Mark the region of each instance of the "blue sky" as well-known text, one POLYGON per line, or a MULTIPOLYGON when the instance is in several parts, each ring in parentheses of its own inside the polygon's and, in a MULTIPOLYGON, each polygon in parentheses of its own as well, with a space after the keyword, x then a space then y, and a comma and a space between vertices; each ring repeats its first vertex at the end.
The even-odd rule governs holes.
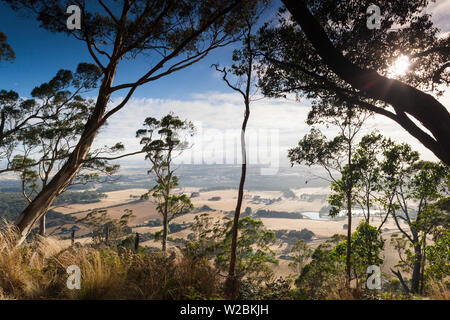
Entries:
MULTIPOLYGON (((212 63, 229 64, 233 46, 216 50, 204 60, 186 69, 140 87, 126 107, 111 118, 107 127, 102 129, 94 144, 98 146, 123 141, 129 151, 135 151, 140 147, 134 134, 146 116, 160 117, 170 111, 200 124, 204 131, 205 138, 222 134, 227 130, 239 129, 243 113, 242 102, 239 95, 231 92, 218 75, 210 66, 212 63)), ((0 89, 13 89, 23 96, 28 96, 34 87, 52 78, 60 68, 74 70, 79 62, 92 62, 87 50, 79 41, 65 35, 51 33, 39 27, 35 19, 23 16, 0 3, 0 30, 8 36, 8 41, 16 53, 15 63, 0 63, 0 89)), ((304 101, 263 99, 252 104, 252 112, 249 123, 249 129, 277 130, 279 138, 277 147, 280 163, 287 164, 286 150, 296 144, 299 138, 309 131, 309 127, 304 123, 309 109, 309 101, 304 101)), ((400 142, 408 142, 427 159, 435 160, 434 156, 392 120, 376 115, 367 126, 368 131, 376 129, 400 142)), ((445 32, 450 32, 450 0, 439 0, 430 6, 429 12, 433 13, 433 21, 445 32)), ((144 58, 127 64, 119 70, 116 78, 118 83, 134 80, 146 70, 146 63, 144 58)), ((445 106, 450 107, 450 93, 448 89, 446 93, 440 100, 445 106)), ((209 141, 207 157, 211 157, 210 150, 213 146, 220 147, 220 143, 209 141)), ((125 92, 121 92, 113 97, 112 105, 117 104, 125 92)), ((275 8, 280 4, 275 1, 275 8)), ((134 160, 141 159, 135 156, 134 160)), ((96 95, 94 90, 91 95, 96 95)))
MULTIPOLYGON (((0 2, 0 30, 7 35, 9 44, 13 47, 17 57, 13 63, 0 63, 0 89, 13 89, 23 95, 28 95, 34 87, 52 78, 59 69, 75 70, 79 62, 93 62, 84 44, 72 37, 51 32, 39 27, 39 23, 34 19, 14 11, 4 4, 0 2)), ((191 93, 207 90, 212 91, 224 90, 224 83, 215 74, 215 70, 209 67, 214 63, 229 64, 233 48, 238 48, 238 43, 224 48, 220 48, 215 50, 203 60, 188 68, 141 87, 135 92, 134 97, 182 98, 187 96, 191 93)), ((132 62, 122 61, 117 74, 116 83, 120 83, 135 80, 145 72, 149 65, 148 58, 140 57, 132 62)), ((268 14, 273 14, 271 10, 268 14)))

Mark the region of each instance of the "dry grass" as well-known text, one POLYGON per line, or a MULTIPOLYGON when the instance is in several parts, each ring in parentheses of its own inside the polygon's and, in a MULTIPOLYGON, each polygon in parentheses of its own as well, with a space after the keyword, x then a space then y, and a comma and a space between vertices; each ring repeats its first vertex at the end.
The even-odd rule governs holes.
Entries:
POLYGON ((216 271, 206 260, 189 258, 181 255, 157 253, 148 254, 142 253, 137 254, 127 249, 103 246, 96 247, 90 246, 65 248, 58 246, 58 241, 51 239, 38 238, 30 244, 25 244, 19 247, 15 247, 15 233, 12 226, 6 225, 0 232, 0 299, 169 299, 208 298, 219 297, 221 285, 216 271), (81 290, 69 290, 66 284, 69 276, 66 271, 67 267, 75 264, 81 271, 81 290))
POLYGON ((450 289, 441 283, 436 281, 432 280, 430 285, 428 297, 433 300, 450 300, 450 289))
POLYGON ((221 293, 221 283, 217 272, 205 259, 195 259, 184 256, 178 256, 173 251, 170 255, 159 253, 148 255, 143 255, 135 256, 131 263, 127 279, 129 286, 129 291, 135 298, 140 299, 208 299, 220 297, 221 293))
POLYGON ((42 253, 47 250, 42 250, 43 243, 39 241, 35 243, 34 248, 28 247, 15 247, 14 244, 16 240, 16 233, 11 225, 6 225, 0 232, 0 292, 3 298, 7 299, 12 298, 25 297, 32 298, 37 295, 40 289, 38 271, 43 267, 41 263, 45 258, 42 253))

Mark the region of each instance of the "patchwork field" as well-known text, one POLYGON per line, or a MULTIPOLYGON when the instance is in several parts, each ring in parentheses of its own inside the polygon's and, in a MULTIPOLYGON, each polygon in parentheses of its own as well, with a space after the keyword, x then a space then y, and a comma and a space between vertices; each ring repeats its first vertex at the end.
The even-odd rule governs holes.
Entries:
MULTIPOLYGON (((156 205, 150 200, 137 200, 147 189, 128 189, 119 191, 107 192, 107 197, 95 204, 78 204, 55 208, 53 209, 64 214, 72 214, 79 219, 83 217, 92 209, 106 209, 110 217, 118 219, 125 213, 125 209, 132 210, 134 216, 130 221, 133 231, 141 234, 158 232, 162 227, 141 226, 150 220, 161 219, 160 215, 156 210, 156 205)), ((292 190, 296 198, 286 198, 281 191, 246 191, 242 209, 249 207, 255 212, 261 209, 268 210, 294 212, 305 212, 310 211, 317 212, 327 203, 322 199, 310 200, 305 195, 326 196, 328 188, 303 188, 292 190), (274 199, 278 200, 270 203, 274 199)), ((191 199, 196 209, 207 206, 214 211, 197 209, 193 212, 176 217, 172 222, 177 223, 192 223, 197 215, 205 213, 216 220, 226 217, 227 213, 235 209, 237 194, 237 190, 219 190, 200 192, 198 188, 185 188, 176 191, 190 195, 194 192, 199 194, 191 199)), ((348 231, 344 227, 347 223, 347 218, 342 218, 331 220, 313 220, 306 217, 302 219, 270 218, 260 218, 266 228, 272 230, 298 230, 307 229, 312 231, 315 235, 309 245, 314 248, 334 234, 346 235, 348 231)), ((398 257, 389 242, 390 234, 398 232, 395 223, 392 219, 388 219, 382 228, 383 236, 386 240, 384 254, 385 262, 381 269, 387 273, 396 264, 398 257)), ((279 265, 274 268, 277 275, 285 276, 294 272, 287 260, 279 259, 279 265)), ((190 228, 169 235, 174 239, 186 239, 191 232, 190 228)), ((287 243, 278 242, 271 248, 280 255, 286 249, 287 243)), ((146 246, 160 248, 162 244, 158 241, 148 240, 140 244, 146 246)), ((362 221, 364 217, 354 216, 352 223, 352 231, 362 221)), ((383 221, 379 216, 374 215, 371 221, 372 225, 377 226, 383 221)), ((77 239, 78 242, 85 243, 91 241, 87 238, 77 239)), ((78 234, 86 233, 90 231, 82 228, 78 234)), ((168 248, 175 248, 174 243, 168 242, 168 248)), ((65 244, 70 245, 70 240, 63 240, 65 244)))
POLYGON ((100 201, 95 203, 79 204, 75 204, 60 206, 52 207, 56 211, 65 214, 85 211, 123 204, 136 200, 137 199, 130 196, 139 197, 147 191, 147 189, 125 189, 127 190, 114 191, 106 193, 107 197, 100 199, 100 201))

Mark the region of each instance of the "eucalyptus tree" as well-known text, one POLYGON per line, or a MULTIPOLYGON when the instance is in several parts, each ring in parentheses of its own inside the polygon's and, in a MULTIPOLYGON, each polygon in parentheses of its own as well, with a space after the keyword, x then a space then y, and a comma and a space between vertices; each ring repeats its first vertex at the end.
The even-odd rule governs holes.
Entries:
POLYGON ((318 165, 325 169, 328 177, 325 179, 331 183, 331 193, 329 197, 329 202, 331 205, 330 216, 336 216, 341 211, 344 202, 348 218, 346 267, 347 273, 347 283, 350 284, 351 276, 351 241, 352 219, 352 209, 354 201, 354 194, 353 190, 356 177, 354 177, 352 159, 357 141, 357 135, 360 131, 365 121, 371 114, 360 110, 349 105, 338 106, 334 100, 327 102, 322 102, 314 105, 308 116, 307 123, 311 125, 318 124, 335 126, 338 130, 338 135, 329 141, 318 128, 312 128, 309 134, 305 135, 299 142, 297 147, 293 148, 288 151, 288 156, 292 164, 305 164, 309 166, 318 165))
POLYGON ((354 165, 355 171, 354 173, 357 177, 354 187, 355 187, 355 192, 354 197, 356 202, 362 210, 366 221, 370 224, 371 210, 377 201, 377 193, 381 192, 380 175, 380 156, 382 136, 380 134, 372 133, 371 134, 364 136, 358 144, 352 159, 354 165))
POLYGON ((222 73, 222 78, 228 87, 237 93, 242 97, 244 105, 244 117, 242 122, 240 139, 242 163, 241 166, 241 175, 239 184, 237 201, 233 219, 229 269, 226 284, 226 291, 230 298, 235 299, 239 294, 239 281, 236 277, 235 271, 237 255, 238 232, 239 222, 243 198, 247 167, 246 143, 245 134, 250 114, 250 106, 256 91, 255 85, 256 81, 255 76, 256 52, 255 47, 255 37, 252 32, 255 22, 256 17, 264 10, 264 6, 258 9, 258 13, 253 13, 245 17, 246 25, 242 31, 242 48, 238 50, 234 50, 232 58, 233 62, 231 68, 220 68, 218 64, 213 65, 217 71, 222 73), (230 73, 234 80, 230 79, 230 73))
POLYGON ((395 144, 392 139, 383 137, 380 133, 373 132, 362 137, 355 150, 353 158, 355 180, 354 189, 354 196, 355 202, 362 210, 366 221, 370 223, 371 214, 374 215, 373 210, 378 208, 379 212, 380 222, 377 229, 380 230, 386 222, 395 206, 395 188, 393 188, 394 181, 391 179, 389 174, 384 170, 389 170, 390 162, 394 160, 388 156, 390 150, 395 144))
MULTIPOLYGON (((374 265, 382 265, 384 261, 381 254, 383 252, 385 240, 381 236, 381 231, 363 220, 357 227, 351 238, 352 256, 351 255, 353 273, 357 288, 362 284, 366 282, 360 280, 366 280, 367 276, 367 267, 374 265)), ((347 244, 347 240, 338 243, 332 250, 330 254, 335 262, 342 262, 346 257, 345 253, 347 244)))
MULTIPOLYGON (((84 126, 93 107, 93 100, 83 98, 78 94, 92 88, 95 84, 96 75, 91 74, 86 76, 86 72, 93 71, 97 67, 84 64, 80 64, 76 73, 66 70, 60 70, 52 80, 35 88, 31 94, 34 99, 34 104, 42 106, 38 116, 39 121, 28 122, 21 128, 14 140, 17 144, 9 154, 7 169, 14 171, 18 174, 22 182, 22 193, 27 201, 31 203, 33 199, 42 189, 46 187, 51 178, 68 157, 76 142, 83 130, 84 126), (69 88, 75 88, 73 93, 69 88)), ((120 165, 110 165, 107 160, 98 158, 105 153, 110 155, 123 150, 123 145, 119 143, 114 146, 101 148, 91 152, 77 175, 66 188, 60 190, 59 195, 70 186, 97 181, 105 181, 102 177, 110 177, 118 171, 120 165)), ((45 236, 45 214, 40 218, 40 234, 45 236)))
POLYGON ((442 283, 439 287, 445 287, 445 279, 450 273, 450 259, 449 255, 450 251, 450 228, 445 228, 442 235, 438 238, 434 238, 434 243, 431 245, 426 247, 425 254, 426 254, 429 266, 425 270, 425 275, 429 280, 434 281, 442 281, 442 283))
POLYGON ((298 240, 296 244, 292 247, 291 252, 291 256, 293 259, 291 263, 289 263, 289 266, 293 268, 299 275, 307 263, 307 262, 311 257, 313 251, 304 240, 298 240))
POLYGON ((1 116, 0 129, 0 159, 3 163, 0 169, 0 173, 17 170, 17 161, 12 168, 11 164, 17 149, 23 147, 24 143, 30 145, 32 140, 48 128, 48 135, 51 135, 50 124, 60 121, 69 114, 80 113, 80 117, 86 118, 91 110, 93 102, 82 98, 80 95, 96 87, 100 74, 98 69, 94 64, 80 63, 75 72, 68 70, 59 70, 55 76, 48 82, 42 84, 32 90, 30 99, 20 98, 17 92, 4 90, 0 90, 0 112, 1 116))
POLYGON ((260 48, 262 52, 264 65, 261 84, 266 95, 276 95, 288 93, 296 93, 315 100, 320 100, 335 97, 365 109, 385 116, 395 121, 445 163, 450 166, 450 115, 446 107, 431 94, 441 95, 450 82, 450 35, 440 36, 439 31, 424 10, 432 1, 427 0, 377 1, 376 5, 380 8, 380 28, 367 28, 367 22, 370 17, 367 13, 369 2, 361 0, 337 1, 331 0, 282 0, 285 7, 281 9, 278 23, 271 25, 267 24, 260 32, 260 48), (392 67, 398 59, 408 60, 408 56, 411 63, 403 75, 392 67))
POLYGON ((36 123, 42 121, 41 119, 44 117, 45 105, 39 104, 33 99, 27 99, 19 98, 19 94, 17 92, 4 90, 0 90, 0 162, 1 160, 0 174, 6 172, 15 170, 11 166, 11 162, 14 155, 14 151, 19 143, 19 141, 22 131, 29 126, 30 122, 36 123))
MULTIPOLYGON (((381 221, 378 227, 379 231, 392 213, 396 206, 396 187, 399 183, 399 179, 393 179, 392 175, 393 173, 392 168, 395 166, 396 158, 392 157, 392 150, 400 147, 391 139, 383 137, 380 133, 373 132, 363 136, 355 147, 352 157, 353 171, 353 201, 362 211, 367 223, 370 223, 370 217, 374 215, 373 210, 378 208, 381 221)), ((335 206, 344 207, 338 202, 339 197, 336 197, 335 206)), ((412 158, 416 159, 419 155, 411 151, 412 158)), ((349 171, 344 171, 345 175, 349 171)), ((408 177, 402 177, 407 179, 408 177)))
POLYGON ((396 201, 392 215, 402 237, 394 236, 392 241, 399 254, 400 260, 397 265, 400 269, 411 273, 410 286, 405 282, 400 270, 391 270, 399 278, 405 291, 422 294, 425 286, 424 276, 426 264, 427 241, 436 229, 448 220, 448 215, 439 206, 440 201, 449 197, 450 175, 448 167, 440 163, 420 161, 416 153, 412 151, 408 145, 394 145, 387 155, 391 158, 389 170, 390 176, 394 183, 396 201))
POLYGON ((257 4, 258 0, 233 0, 223 1, 213 0, 189 1, 159 0, 155 1, 135 0, 109 1, 75 1, 55 0, 45 1, 23 0, 3 0, 10 4, 12 8, 35 14, 42 27, 50 31, 68 34, 79 40, 85 46, 101 73, 101 83, 98 90, 96 102, 77 144, 62 167, 20 215, 16 223, 20 234, 19 243, 23 241, 33 225, 47 210, 61 190, 72 181, 88 156, 92 143, 99 130, 109 118, 124 108, 138 87, 179 71, 188 67, 204 58, 211 51, 235 41, 243 23, 242 16, 257 4), (148 63, 143 74, 134 81, 129 82, 115 83, 116 70, 122 65, 124 60, 134 59, 140 56, 146 56, 148 63), (69 30, 67 26, 67 17, 65 13, 69 5, 76 5, 80 8, 81 20, 81 29, 69 30), (123 92, 124 99, 112 108, 107 106, 113 93, 123 92))
POLYGON ((175 194, 173 189, 179 185, 178 178, 174 173, 176 169, 173 166, 173 161, 176 156, 181 154, 189 146, 187 141, 182 139, 183 134, 193 135, 194 125, 189 121, 180 119, 172 114, 168 114, 160 120, 150 117, 145 119, 144 124, 145 128, 138 130, 136 135, 141 138, 140 142, 145 153, 145 159, 150 161, 151 167, 148 173, 155 175, 156 185, 147 192, 143 197, 148 199, 150 196, 157 205, 157 209, 163 218, 162 251, 166 252, 168 230, 169 222, 177 216, 189 209, 193 209, 193 205, 187 195, 183 194, 175 194))

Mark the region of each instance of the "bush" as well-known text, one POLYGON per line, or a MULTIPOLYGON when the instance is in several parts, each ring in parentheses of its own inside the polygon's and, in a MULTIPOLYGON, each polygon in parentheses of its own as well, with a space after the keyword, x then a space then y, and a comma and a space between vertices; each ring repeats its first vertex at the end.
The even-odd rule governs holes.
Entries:
POLYGON ((283 197, 290 199, 295 199, 296 197, 295 193, 290 189, 285 189, 287 190, 282 190, 283 197))
POLYGON ((215 297, 219 297, 220 289, 220 284, 217 272, 209 264, 207 260, 191 258, 184 256, 178 258, 174 253, 169 254, 157 253, 134 256, 127 274, 127 281, 129 284, 130 295, 139 299, 187 299, 193 296, 197 298, 210 299, 215 297))
POLYGON ((258 210, 255 215, 255 217, 262 218, 278 218, 297 219, 302 219, 303 215, 301 213, 291 212, 280 211, 264 210, 258 210))
POLYGON ((299 231, 297 230, 279 230, 275 231, 276 238, 280 240, 289 244, 296 244, 299 240, 310 241, 315 235, 313 232, 305 228, 299 231))
POLYGON ((151 227, 162 226, 162 221, 159 219, 155 219, 153 220, 149 220, 146 225, 147 226, 151 227))

